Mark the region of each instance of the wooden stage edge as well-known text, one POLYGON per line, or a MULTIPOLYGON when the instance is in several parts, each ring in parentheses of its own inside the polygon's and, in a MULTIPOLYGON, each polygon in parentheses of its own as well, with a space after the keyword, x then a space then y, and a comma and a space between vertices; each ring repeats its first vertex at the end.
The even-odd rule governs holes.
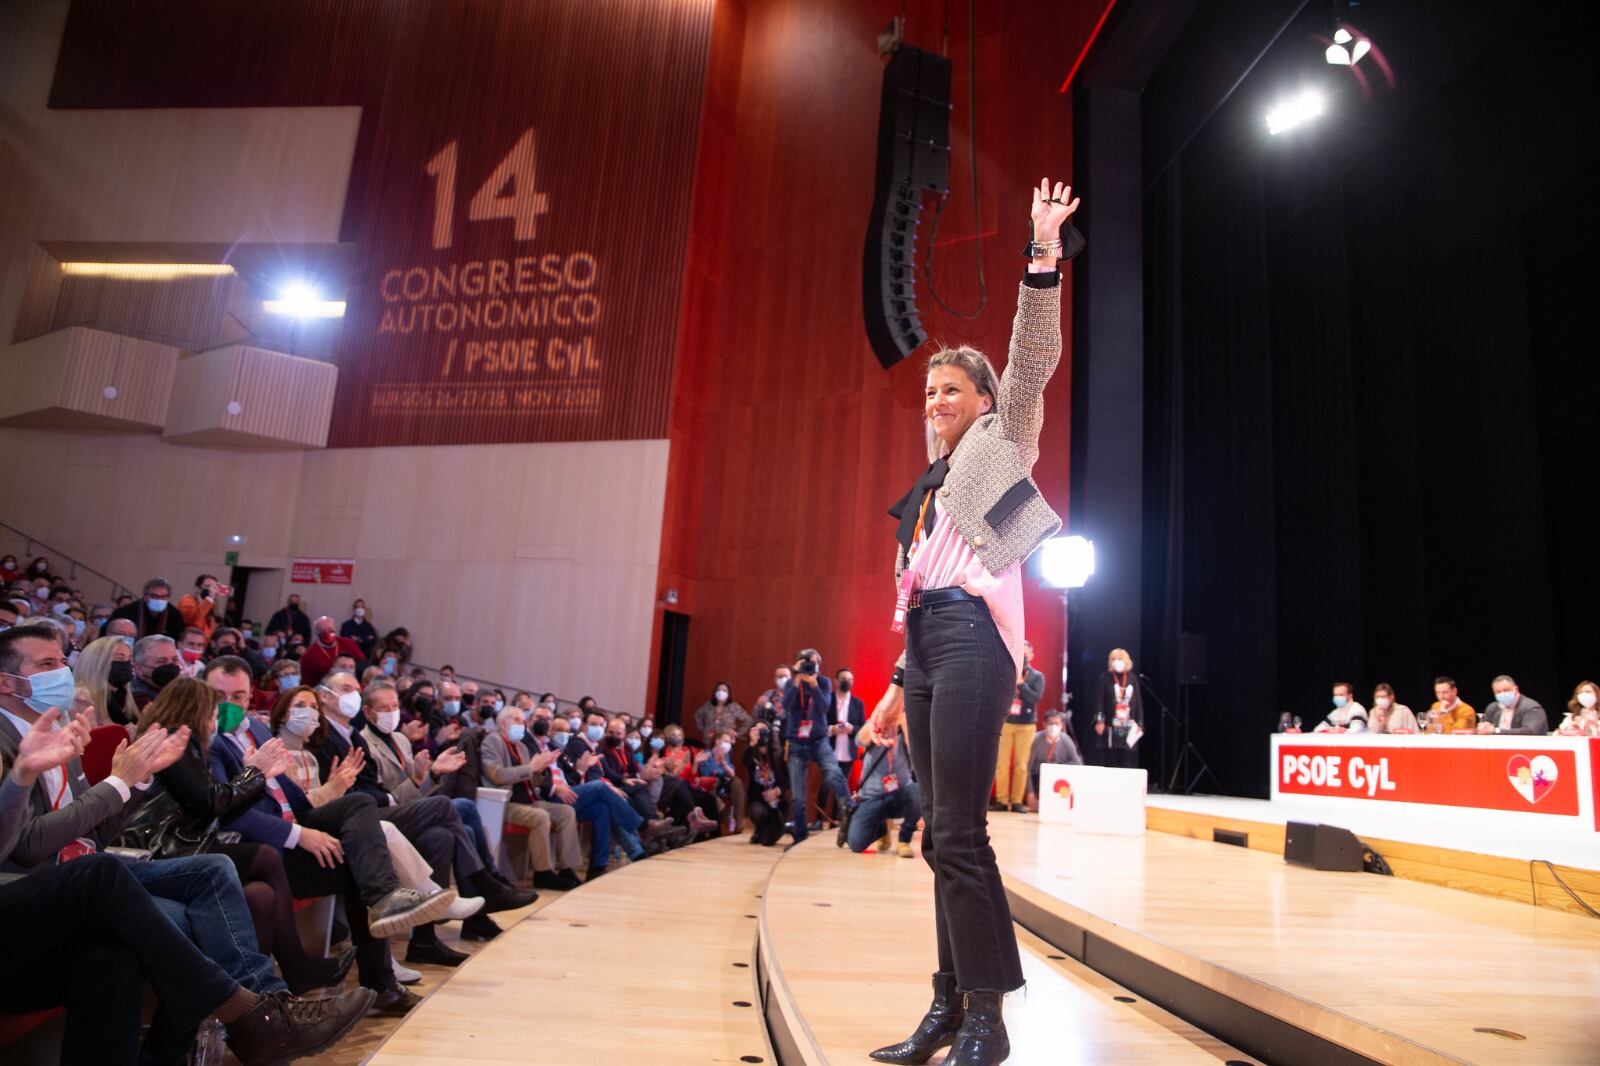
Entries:
MULTIPOLYGON (((1559 885, 1549 866, 1542 863, 1357 834, 1363 842, 1384 857, 1396 877, 1582 915, 1588 912, 1559 885)), ((1219 843, 1217 832, 1243 835, 1248 848, 1283 855, 1286 830, 1285 824, 1244 819, 1213 813, 1146 805, 1146 825, 1149 830, 1219 843)), ((1600 871, 1555 864, 1554 873, 1585 900, 1600 899, 1600 871)))

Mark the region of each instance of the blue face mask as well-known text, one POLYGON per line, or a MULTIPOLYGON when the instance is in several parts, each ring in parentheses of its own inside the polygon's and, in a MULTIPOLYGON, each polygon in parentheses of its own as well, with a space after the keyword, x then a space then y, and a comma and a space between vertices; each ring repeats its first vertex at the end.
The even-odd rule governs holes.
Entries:
POLYGON ((384 660, 382 664, 382 670, 385 675, 390 676, 394 676, 396 669, 396 664, 394 660, 384 660))
POLYGON ((1334 696, 1332 700, 1334 707, 1340 709, 1344 708, 1348 703, 1348 698, 1344 696, 1334 696))
POLYGON ((455 701, 444 701, 442 704, 442 711, 448 717, 454 717, 459 714, 461 707, 460 700, 455 701))
POLYGON ((582 721, 578 718, 569 718, 568 720, 569 732, 576 733, 582 728, 582 721))
POLYGON ((591 742, 599 742, 603 737, 605 733, 605 727, 600 725, 590 725, 585 729, 585 734, 591 742))
POLYGON ((629 737, 625 740, 629 749, 635 751, 639 750, 641 743, 640 737, 629 737))
POLYGON ((664 739, 660 737, 651 737, 650 744, 652 750, 659 751, 663 749, 665 745, 664 739))
POLYGON ((260 654, 264 661, 269 662, 276 658, 277 650, 276 646, 270 646, 261 649, 260 654))
POLYGON ((1507 691, 1494 694, 1497 701, 1502 707, 1510 707, 1515 703, 1517 696, 1514 691, 1507 691))
POLYGON ((66 666, 57 669, 38 673, 26 678, 32 689, 32 695, 23 699, 34 712, 42 714, 55 707, 65 711, 70 710, 75 695, 76 687, 72 670, 66 666))
POLYGON ((147 598, 146 603, 147 607, 150 612, 159 614, 167 609, 168 601, 164 599, 152 598, 147 598))
POLYGON ((134 647, 135 643, 134 637, 122 636, 120 638, 130 649, 134 647))
POLYGON ((301 679, 300 675, 290 674, 282 675, 279 685, 280 691, 287 691, 300 686, 301 679))
POLYGON ((508 739, 514 742, 520 742, 524 739, 525 733, 525 727, 521 724, 515 724, 508 727, 506 731, 508 739))

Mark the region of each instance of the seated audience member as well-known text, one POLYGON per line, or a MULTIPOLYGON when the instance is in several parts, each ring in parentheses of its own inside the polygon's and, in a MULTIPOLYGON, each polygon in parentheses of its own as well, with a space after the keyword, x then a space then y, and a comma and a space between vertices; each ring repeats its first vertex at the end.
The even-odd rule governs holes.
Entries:
POLYGON ((902 858, 914 857, 910 843, 921 817, 920 791, 912 772, 910 755, 903 730, 896 725, 892 736, 878 734, 863 757, 862 780, 857 797, 857 805, 848 826, 848 843, 852 852, 860 853, 879 840, 879 850, 888 850, 888 820, 900 818, 897 853, 902 858))
POLYGON ((1548 716, 1542 705, 1521 693, 1515 681, 1507 675, 1499 675, 1492 683, 1496 704, 1481 716, 1476 729, 1481 734, 1522 735, 1544 736, 1549 733, 1548 716))
POLYGON ((162 694, 162 689, 185 673, 178 652, 178 642, 165 635, 158 634, 153 637, 142 637, 133 647, 133 682, 128 688, 134 704, 142 713, 154 698, 162 694))
POLYGON ((714 742, 702 755, 695 770, 701 786, 714 794, 724 814, 720 821, 731 824, 728 832, 736 832, 738 818, 745 805, 745 784, 739 777, 732 757, 734 734, 723 731, 713 734, 714 742))
POLYGON ((198 676, 205 660, 206 640, 204 632, 196 627, 186 627, 180 635, 177 644, 180 660, 181 676, 192 678, 198 676))
POLYGON ((213 575, 201 574, 195 581, 195 591, 185 595, 176 603, 186 625, 200 630, 204 638, 209 641, 220 620, 220 607, 218 602, 231 593, 231 589, 226 589, 213 575))
MULTIPOLYGON (((12 843, 3 868, 13 871, 28 871, 94 855, 115 840, 133 811, 133 793, 138 790, 141 800, 153 776, 178 761, 190 740, 187 728, 173 733, 156 726, 117 748, 107 779, 89 787, 77 758, 40 774, 28 792, 28 811, 12 843)), ((248 906, 232 863, 220 855, 202 855, 130 864, 126 868, 178 927, 188 929, 198 948, 239 984, 260 996, 287 998, 287 986, 274 971, 271 960, 258 949, 248 906)), ((31 625, 0 633, 0 760, 15 762, 23 738, 38 719, 71 696, 72 678, 51 635, 31 625)))
POLYGON ((1568 704, 1566 714, 1557 731, 1563 735, 1600 736, 1600 708, 1596 704, 1600 699, 1600 687, 1590 681, 1582 681, 1576 687, 1568 704))
MULTIPOLYGON (((783 794, 786 783, 786 766, 773 738, 774 730, 770 723, 759 721, 751 726, 748 736, 748 745, 742 757, 749 780, 747 815, 754 827, 749 843, 774 846, 784 833, 787 807, 783 794)), ((669 732, 676 727, 668 726, 669 732)))
POLYGON ((152 578, 144 584, 141 598, 112 612, 112 619, 127 619, 136 626, 136 638, 163 634, 175 641, 181 636, 186 626, 180 611, 170 603, 171 583, 162 578, 152 578))
POLYGON ((258 843, 219 843, 214 839, 218 822, 229 822, 252 806, 266 790, 268 780, 284 771, 289 757, 279 741, 268 741, 245 760, 245 770, 230 781, 217 781, 209 768, 208 748, 216 731, 239 728, 245 711, 235 703, 218 704, 214 690, 196 679, 180 679, 170 684, 142 714, 140 731, 161 727, 171 732, 188 729, 188 743, 178 761, 158 773, 146 797, 120 835, 120 846, 148 850, 159 860, 216 851, 232 861, 243 887, 262 951, 274 956, 291 991, 298 993, 341 984, 355 958, 354 951, 339 959, 314 959, 304 951, 295 925, 292 894, 278 850, 258 843))
MULTIPOLYGON (((382 786, 376 761, 364 729, 361 693, 354 677, 347 673, 328 674, 318 690, 325 726, 323 743, 315 751, 325 779, 331 774, 333 758, 348 758, 353 750, 362 749, 365 757, 352 790, 370 796, 377 806, 380 819, 393 823, 428 860, 436 884, 449 885, 453 876, 459 888, 485 900, 482 915, 525 906, 537 900, 537 892, 522 891, 504 881, 495 871, 475 803, 466 799, 457 803, 446 795, 431 795, 404 801, 382 786)), ((414 932, 406 961, 457 966, 469 956, 450 950, 433 936, 431 929, 414 932)))
POLYGON ((1367 724, 1367 711, 1353 697, 1353 688, 1348 682, 1337 682, 1332 687, 1332 700, 1334 709, 1329 714, 1326 719, 1314 728, 1314 732, 1343 731, 1357 732, 1366 730, 1367 724))
POLYGON ((753 718, 739 703, 731 700, 731 689, 727 682, 717 682, 709 699, 695 712, 694 721, 700 735, 709 746, 715 733, 726 732, 742 736, 749 728, 753 718))
POLYGON ((1065 731, 1065 716, 1058 712, 1052 712, 1046 716, 1046 728, 1037 733, 1032 742, 1027 770, 1028 778, 1029 807, 1037 811, 1040 783, 1041 767, 1047 764, 1068 765, 1083 765, 1081 754, 1072 738, 1065 731))
POLYGON ((1431 733, 1447 733, 1470 732, 1475 728, 1478 716, 1474 708, 1459 699, 1457 682, 1450 677, 1440 676, 1434 682, 1435 701, 1430 707, 1427 715, 1426 730, 1431 733))
MULTIPOLYGON (((182 1061, 201 1022, 213 1014, 224 1025, 230 1050, 246 1066, 284 1061, 317 1052, 339 1040, 367 1012, 373 994, 365 988, 321 1001, 298 1000, 280 992, 264 995, 248 990, 198 950, 158 908, 121 859, 90 855, 0 886, 0 919, 9 931, 0 964, 0 995, 9 1010, 33 1011, 61 1007, 67 1011, 60 1061, 71 1066, 139 1061, 182 1061), (140 1030, 147 983, 155 990, 156 1006, 141 1052, 140 1030)), ((11 765, 0 764, 0 864, 5 862, 27 816, 32 791, 42 774, 67 772, 88 741, 87 721, 61 726, 57 710, 38 717, 23 735, 11 765)))
POLYGON ((339 636, 353 641, 358 645, 362 658, 370 660, 377 645, 378 634, 370 619, 368 610, 364 600, 356 599, 352 606, 351 617, 342 624, 339 631, 339 636))
POLYGON ((528 830, 529 863, 534 872, 534 887, 568 891, 580 884, 575 871, 582 862, 577 813, 570 800, 557 797, 564 792, 576 797, 563 781, 559 793, 553 770, 562 754, 554 748, 532 753, 524 743, 527 728, 525 712, 514 706, 500 715, 494 731, 486 735, 480 748, 484 782, 511 791, 504 819, 528 830))
POLYGON ((629 860, 641 860, 649 854, 639 834, 647 825, 627 802, 625 797, 603 781, 576 783, 576 769, 565 759, 567 720, 555 716, 553 705, 541 705, 534 710, 534 718, 523 740, 531 756, 553 753, 558 757, 552 765, 552 799, 572 805, 580 822, 589 823, 591 828, 590 859, 586 879, 592 880, 605 874, 612 852, 612 841, 616 840, 629 860))
POLYGON ((95 710, 92 725, 132 725, 137 721, 138 709, 130 692, 133 677, 131 648, 116 637, 101 637, 89 643, 81 652, 73 669, 76 684, 85 690, 88 701, 95 710))
POLYGON ((321 682, 324 676, 335 669, 335 660, 342 655, 350 656, 350 663, 345 667, 354 675, 356 665, 364 660, 360 648, 353 640, 336 636, 336 623, 328 615, 317 618, 313 626, 314 639, 306 644, 304 652, 300 656, 302 679, 305 684, 315 685, 321 682))
MULTIPOLYGON (((626 722, 619 716, 610 719, 603 727, 602 737, 598 749, 600 760, 597 766, 602 778, 626 795, 637 813, 648 823, 656 817, 656 808, 650 794, 649 784, 640 777, 627 753, 625 745, 626 722)), ((599 711, 589 714, 590 729, 596 720, 603 717, 599 711)))
POLYGON ((1415 733, 1419 727, 1416 717, 1410 708, 1396 702, 1394 688, 1386 683, 1380 683, 1375 688, 1368 726, 1369 731, 1375 733, 1415 733))
POLYGON ((281 694, 301 686, 300 665, 292 660, 275 661, 256 684, 252 698, 252 710, 260 712, 269 712, 276 704, 281 694))

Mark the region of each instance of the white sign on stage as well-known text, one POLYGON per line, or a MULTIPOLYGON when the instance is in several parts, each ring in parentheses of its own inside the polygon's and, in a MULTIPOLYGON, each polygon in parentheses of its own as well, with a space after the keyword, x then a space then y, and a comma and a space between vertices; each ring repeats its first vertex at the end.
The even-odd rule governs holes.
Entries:
POLYGON ((1075 765, 1045 764, 1040 769, 1040 816, 1042 821, 1072 824, 1078 831, 1120 835, 1142 835, 1145 830, 1145 797, 1147 789, 1146 770, 1075 765))

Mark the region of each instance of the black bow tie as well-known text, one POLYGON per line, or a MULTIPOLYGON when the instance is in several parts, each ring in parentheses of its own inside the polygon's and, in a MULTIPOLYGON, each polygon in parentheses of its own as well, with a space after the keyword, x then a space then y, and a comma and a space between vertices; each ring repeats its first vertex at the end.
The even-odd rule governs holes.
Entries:
MULTIPOLYGON (((942 457, 931 464, 909 492, 888 511, 890 515, 898 519, 897 538, 901 546, 909 553, 914 537, 919 509, 926 494, 942 486, 949 470, 948 457, 942 457)), ((923 523, 924 536, 931 534, 935 523, 935 509, 931 506, 924 512, 923 523)))

